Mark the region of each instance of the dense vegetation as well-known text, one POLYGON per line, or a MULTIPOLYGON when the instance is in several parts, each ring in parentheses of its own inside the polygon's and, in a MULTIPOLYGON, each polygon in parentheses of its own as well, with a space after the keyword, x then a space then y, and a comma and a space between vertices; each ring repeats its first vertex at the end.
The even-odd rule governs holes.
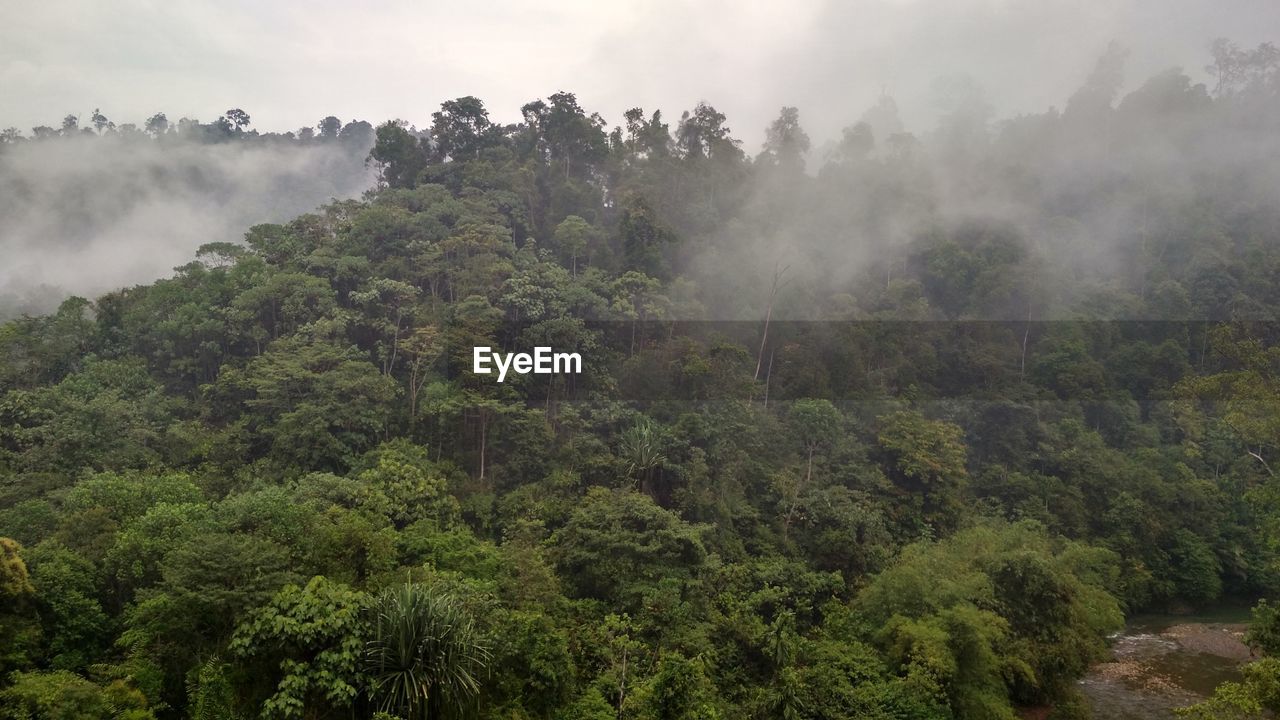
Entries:
POLYGON ((460 717, 517 718, 1013 718, 1016 708, 1051 705, 1062 718, 1084 713, 1072 686, 1128 612, 1280 591, 1280 482, 1272 474, 1280 438, 1279 252, 1280 80, 1274 50, 1215 45, 1213 89, 1171 70, 1117 101, 1123 52, 1113 49, 1063 109, 997 123, 972 88, 955 88, 938 130, 918 137, 904 131, 888 97, 827 150, 819 170, 793 107, 768 128, 763 153, 750 159, 711 105, 701 104, 674 124, 636 109, 614 131, 565 92, 525 105, 518 125, 497 125, 475 97, 445 102, 426 131, 393 121, 377 128, 373 153, 383 184, 362 201, 337 202, 285 224, 252 227, 242 244, 210 243, 172 277, 0 325, 0 716, 16 718, 460 717), (473 345, 581 351, 583 375, 484 377, 469 372, 473 345))

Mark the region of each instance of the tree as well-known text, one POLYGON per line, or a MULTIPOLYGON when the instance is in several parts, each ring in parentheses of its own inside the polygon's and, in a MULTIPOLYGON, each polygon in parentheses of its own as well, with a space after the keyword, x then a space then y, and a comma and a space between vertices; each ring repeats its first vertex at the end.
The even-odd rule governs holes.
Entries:
POLYGON ((962 430, 954 424, 927 419, 918 413, 905 411, 879 417, 878 443, 889 456, 894 481, 920 505, 922 521, 936 529, 953 527, 960 512, 960 491, 968 477, 965 445, 961 442, 962 430))
POLYGON ((361 459, 366 468, 356 477, 365 487, 361 493, 377 492, 380 502, 365 505, 371 509, 377 508, 393 522, 398 529, 421 520, 432 520, 441 528, 450 526, 458 518, 457 500, 448 494, 448 484, 445 472, 428 458, 425 449, 400 440, 382 445, 361 459))
POLYGON ((101 113, 100 109, 95 108, 91 116, 91 120, 96 131, 101 135, 107 130, 114 129, 115 124, 109 120, 106 116, 101 113))
POLYGON ((1201 702, 1176 710, 1179 717, 1195 720, 1221 720, 1243 718, 1265 718, 1280 710, 1280 658, 1267 657, 1243 665, 1241 671, 1244 680, 1223 682, 1215 688, 1212 696, 1201 702))
POLYGON ((637 332, 641 323, 661 315, 662 309, 657 292, 662 285, 658 280, 643 273, 633 270, 625 273, 612 282, 610 290, 613 297, 611 308, 619 317, 630 321, 630 341, 629 354, 634 354, 638 337, 642 341, 637 332))
POLYGON ((343 468, 363 452, 373 447, 384 429, 387 416, 386 407, 398 390, 395 381, 379 372, 377 368, 353 349, 292 337, 274 344, 266 353, 250 362, 244 369, 226 368, 214 387, 215 396, 223 406, 228 419, 239 418, 266 443, 272 456, 305 469, 343 468))
POLYGON ((587 221, 576 215, 569 215, 556 227, 553 238, 555 247, 560 253, 569 255, 572 276, 576 278, 578 273, 578 258, 584 254, 590 246, 596 232, 587 221))
POLYGON ((0 691, 0 718, 15 720, 41 719, 58 720, 87 719, 154 720, 155 716, 147 706, 146 698, 126 682, 117 681, 104 688, 74 673, 63 670, 16 672, 9 678, 9 686, 0 691))
POLYGON ((123 523, 103 561, 104 566, 117 585, 121 599, 130 600, 138 590, 157 584, 162 579, 161 570, 165 558, 171 549, 199 534, 213 530, 213 516, 209 506, 201 502, 179 502, 161 501, 146 510, 145 514, 129 519, 123 523))
POLYGON ((405 340, 403 350, 409 369, 407 383, 409 402, 409 420, 411 429, 417 424, 419 399, 424 387, 432 376, 431 369, 443 353, 443 343, 439 329, 432 324, 415 328, 405 340))
POLYGON ((1213 63, 1205 67, 1205 71, 1215 77, 1214 96, 1230 95, 1244 85, 1264 82, 1275 74, 1280 67, 1280 50, 1271 42, 1263 43, 1253 50, 1243 50, 1235 43, 1223 38, 1216 38, 1210 46, 1213 63))
POLYGON ((0 429, 0 447, 20 457, 21 466, 31 470, 121 469, 145 467, 161 460, 166 433, 174 419, 174 411, 180 407, 146 371, 144 364, 137 358, 102 360, 90 357, 78 372, 68 375, 56 384, 29 391, 15 390, 0 397, 0 417, 5 423, 0 429))
POLYGON ((482 150, 496 143, 499 137, 500 129, 491 122, 482 101, 471 95, 442 103, 441 110, 433 113, 431 132, 434 143, 432 149, 433 159, 438 162, 448 159, 459 161, 478 159, 482 150))
POLYGON ((676 515, 659 507, 646 495, 631 491, 592 488, 564 527, 551 536, 551 556, 562 575, 579 596, 605 600, 625 610, 639 610, 645 596, 656 591, 661 579, 672 578, 680 582, 691 582, 707 556, 698 527, 686 524, 676 515))
POLYGON ((380 165, 380 181, 386 186, 392 188, 412 188, 417 183, 418 175, 426 164, 425 152, 417 137, 408 130, 403 121, 389 121, 377 127, 375 135, 375 143, 369 157, 380 165))
POLYGON ((342 123, 340 119, 331 115, 324 118, 317 123, 316 128, 319 132, 320 138, 331 139, 337 139, 342 128, 342 123))
POLYGON ((1244 452, 1272 477, 1276 474, 1268 461, 1280 432, 1280 378, 1275 369, 1280 358, 1280 346, 1266 346, 1259 339, 1242 335, 1240 329, 1234 326, 1221 326, 1213 330, 1210 338, 1216 351, 1233 364, 1234 368, 1210 375, 1184 378, 1175 388, 1184 401, 1180 407, 1182 424, 1189 440, 1194 443, 1204 437, 1205 423, 1209 411, 1224 422, 1242 442, 1244 452))
POLYGON ((720 716, 715 707, 713 691, 699 661, 687 659, 678 653, 663 654, 649 689, 649 701, 651 716, 659 720, 717 720, 720 716))
POLYGON ((563 165, 562 177, 567 180, 574 176, 574 167, 582 174, 607 155, 607 141, 603 130, 604 120, 597 114, 588 115, 581 107, 573 93, 559 92, 548 96, 546 103, 537 102, 526 105, 524 109, 527 118, 536 129, 546 153, 547 160, 555 166, 563 165))
POLYGON ((141 593, 126 615, 127 628, 120 638, 126 646, 155 660, 179 678, 230 639, 243 614, 265 603, 282 587, 299 580, 292 570, 288 550, 274 541, 252 534, 214 531, 196 534, 172 549, 163 560, 160 585, 141 593))
POLYGON ((82 670, 96 657, 107 637, 109 619, 99 600, 95 582, 95 569, 93 563, 62 545, 55 542, 42 544, 27 554, 31 569, 31 583, 35 591, 51 666, 56 669, 82 670))
POLYGON ((1113 41, 1109 45, 1086 80, 1085 84, 1070 97, 1063 114, 1070 121, 1085 123, 1093 121, 1111 111, 1114 102, 1123 82, 1124 76, 1124 67, 1129 53, 1127 49, 1119 43, 1113 41))
POLYGON ((675 235, 656 218, 657 214, 647 200, 639 196, 633 196, 626 203, 619 226, 625 260, 625 267, 629 270, 660 278, 667 277, 668 265, 665 254, 669 246, 675 242, 675 235))
POLYGON ((699 102, 693 111, 684 113, 678 126, 676 137, 677 143, 686 159, 736 160, 741 157, 739 142, 731 137, 729 128, 725 126, 726 116, 705 102, 699 102))
POLYGON ((764 155, 780 168, 793 172, 802 172, 804 168, 804 154, 808 152, 810 147, 810 138, 799 125, 799 113, 796 107, 783 107, 778 118, 773 121, 767 130, 764 146, 764 155))
POLYGON ((908 679, 940 693, 958 716, 1012 717, 1011 700, 1038 704, 1068 696, 1076 675, 1105 650, 1105 637, 1123 622, 1117 600, 1090 574, 1097 571, 1119 573, 1114 554, 1094 555, 1081 547, 1055 548, 1056 542, 1031 523, 1019 525, 992 524, 965 529, 942 541, 916 543, 904 549, 896 563, 881 573, 859 594, 855 605, 878 631, 878 640, 908 679))
POLYGON ((636 156, 649 160, 660 160, 671 156, 673 142, 668 125, 662 121, 661 111, 655 110, 650 118, 646 120, 642 108, 633 108, 623 113, 628 135, 626 142, 627 149, 636 156))
POLYGON ((248 113, 241 109, 237 108, 227 110, 223 116, 232 124, 237 132, 243 132, 250 124, 250 117, 248 113))
POLYGON ((351 706, 359 691, 359 672, 366 629, 365 607, 368 601, 364 594, 317 575, 304 586, 288 585, 275 594, 269 603, 251 612, 238 626, 230 643, 230 649, 240 657, 256 659, 268 666, 275 665, 274 673, 280 677, 275 692, 262 703, 262 716, 285 718, 317 718, 325 716, 325 708, 340 710, 351 706))
POLYGON ((798 496, 807 491, 811 485, 814 455, 818 451, 831 446, 839 436, 842 418, 839 412, 827 399, 802 399, 796 401, 788 411, 788 423, 792 426, 804 449, 806 454, 804 480, 792 498, 786 513, 784 523, 784 534, 789 528, 798 505, 798 496))
POLYGON ((21 556, 21 546, 15 541, 6 537, 0 537, 0 649, 0 671, 5 673, 27 666, 32 659, 39 633, 39 627, 35 613, 35 588, 32 584, 26 565, 21 556))
POLYGON ((370 678, 370 694, 381 711, 396 714, 409 720, 459 717, 480 691, 479 673, 489 660, 489 649, 479 636, 472 619, 457 599, 422 585, 406 583, 389 588, 376 597, 370 609, 371 636, 365 648, 363 666, 370 678))
POLYGON ((638 482, 640 491, 654 494, 654 473, 661 468, 667 459, 663 453, 664 438, 661 427, 642 415, 632 427, 623 432, 619 444, 619 453, 624 459, 629 475, 638 482))
POLYGON ((146 132, 154 137, 158 137, 166 134, 171 126, 164 112, 153 114, 146 122, 144 128, 146 132))

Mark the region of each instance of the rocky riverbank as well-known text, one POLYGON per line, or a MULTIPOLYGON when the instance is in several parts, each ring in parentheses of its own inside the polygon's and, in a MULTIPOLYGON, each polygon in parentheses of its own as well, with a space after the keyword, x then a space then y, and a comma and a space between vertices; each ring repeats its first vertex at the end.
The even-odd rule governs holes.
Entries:
POLYGON ((1209 694, 1220 682, 1238 678, 1240 665, 1253 656, 1243 641, 1246 624, 1233 622, 1200 622, 1180 621, 1174 617, 1134 622, 1113 639, 1110 660, 1097 664, 1080 683, 1082 691, 1089 700, 1095 720, 1147 720, 1173 717, 1172 709, 1196 702, 1209 694))

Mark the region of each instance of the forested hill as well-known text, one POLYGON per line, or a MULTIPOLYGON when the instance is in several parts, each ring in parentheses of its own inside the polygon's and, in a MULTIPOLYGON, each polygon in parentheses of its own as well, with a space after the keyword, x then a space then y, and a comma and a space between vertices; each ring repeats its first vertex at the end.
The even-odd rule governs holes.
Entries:
POLYGON ((1128 612, 1195 607, 1230 594, 1256 598, 1279 591, 1280 439, 1280 73, 1272 46, 1245 50, 1215 45, 1211 88, 1171 70, 1120 96, 1122 53, 1111 51, 1061 109, 995 122, 978 92, 959 86, 936 130, 909 133, 886 96, 834 144, 813 149, 796 109, 784 107, 755 158, 708 103, 671 120, 636 108, 614 129, 563 91, 525 105, 517 125, 495 124, 475 97, 445 102, 424 131, 396 121, 377 126, 371 158, 381 173, 379 189, 279 224, 253 226, 242 243, 209 243, 171 277, 0 325, 0 718, 553 718, 571 720, 761 718, 1013 718, 1018 709, 1052 706, 1058 718, 1084 715, 1074 684, 1128 612), (471 372, 473 346, 521 350, 543 345, 584 355, 582 375, 477 376, 471 372))

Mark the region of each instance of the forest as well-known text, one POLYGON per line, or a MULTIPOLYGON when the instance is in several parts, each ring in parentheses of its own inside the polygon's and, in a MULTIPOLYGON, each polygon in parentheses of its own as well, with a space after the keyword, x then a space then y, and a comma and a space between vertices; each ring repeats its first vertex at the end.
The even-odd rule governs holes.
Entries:
MULTIPOLYGON (((59 304, 0 324, 0 718, 504 720, 937 720, 1089 717, 1076 683, 1131 614, 1192 610, 1231 596, 1257 603, 1249 638, 1261 658, 1186 715, 1197 718, 1267 717, 1280 702, 1280 200, 1280 51, 1270 44, 1247 49, 1219 40, 1206 55, 1210 84, 1174 69, 1124 87, 1125 50, 1113 45, 1059 110, 998 119, 978 87, 957 80, 942 89, 937 127, 909 131, 888 94, 833 141, 814 147, 797 108, 783 106, 756 155, 707 101, 677 116, 635 107, 614 126, 563 90, 522 106, 519 123, 498 123, 476 96, 445 101, 426 124, 321 125, 313 136, 251 137, 232 112, 215 124, 128 130, 156 153, 184 147, 178 133, 205 133, 199 143, 351 143, 378 174, 375 189, 284 221, 244 228, 243 242, 209 241, 165 278, 59 304), (509 353, 545 346, 582 355, 582 374, 490 376, 470 372, 478 345, 509 353)), ((0 157, 39 144, 122 142, 112 127, 79 128, 71 117, 62 128, 4 132, 0 157)))

